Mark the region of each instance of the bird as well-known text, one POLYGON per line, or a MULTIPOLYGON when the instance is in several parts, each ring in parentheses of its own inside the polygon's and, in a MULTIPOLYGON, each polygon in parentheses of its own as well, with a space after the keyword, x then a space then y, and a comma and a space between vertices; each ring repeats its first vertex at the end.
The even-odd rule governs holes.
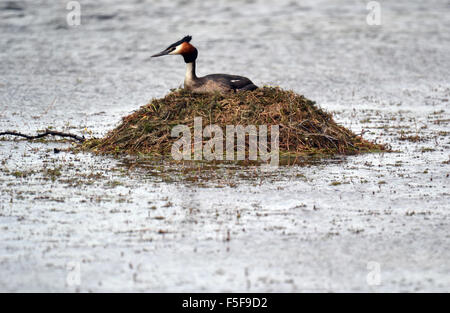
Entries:
POLYGON ((186 64, 186 70, 184 82, 184 89, 197 93, 220 92, 220 93, 227 92, 247 90, 251 91, 258 88, 251 80, 246 77, 236 75, 222 74, 212 74, 201 77, 197 77, 196 72, 196 61, 198 54, 198 50, 190 43, 192 36, 188 35, 167 47, 166 49, 159 53, 153 55, 150 57, 158 57, 166 55, 182 55, 186 64))

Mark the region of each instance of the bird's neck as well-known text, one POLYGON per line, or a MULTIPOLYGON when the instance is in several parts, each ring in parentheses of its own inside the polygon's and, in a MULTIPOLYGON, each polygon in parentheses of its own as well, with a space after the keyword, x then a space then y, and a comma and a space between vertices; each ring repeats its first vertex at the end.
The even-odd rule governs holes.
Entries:
POLYGON ((189 85, 197 79, 196 72, 195 73, 196 68, 196 64, 195 61, 191 61, 193 62, 186 63, 185 83, 185 85, 189 85))

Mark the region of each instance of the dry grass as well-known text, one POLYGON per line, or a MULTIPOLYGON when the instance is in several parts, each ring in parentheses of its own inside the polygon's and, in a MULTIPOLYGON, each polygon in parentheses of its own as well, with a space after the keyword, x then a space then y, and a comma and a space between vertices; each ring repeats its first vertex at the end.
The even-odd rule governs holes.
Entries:
POLYGON ((134 154, 139 153, 164 156, 170 155, 172 144, 179 139, 170 137, 172 127, 180 124, 185 125, 193 129, 194 123, 194 117, 203 117, 203 127, 210 124, 220 125, 225 133, 225 125, 267 125, 270 131, 270 125, 279 125, 279 152, 297 155, 322 154, 330 155, 337 154, 353 154, 364 152, 386 150, 382 145, 371 143, 335 122, 330 114, 317 107, 314 102, 291 91, 285 91, 279 88, 265 87, 256 90, 225 94, 213 93, 197 94, 182 90, 177 90, 160 99, 155 99, 135 112, 123 118, 121 124, 101 139, 92 139, 85 142, 83 147, 92 151, 103 153, 121 153, 134 154))

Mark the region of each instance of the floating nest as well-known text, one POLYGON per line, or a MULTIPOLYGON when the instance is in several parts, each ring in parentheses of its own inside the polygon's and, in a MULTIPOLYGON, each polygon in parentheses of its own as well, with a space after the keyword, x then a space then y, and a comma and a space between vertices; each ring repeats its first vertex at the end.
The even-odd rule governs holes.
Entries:
MULTIPOLYGON (((226 125, 267 125, 268 131, 268 137, 270 141, 270 125, 279 125, 279 148, 280 154, 294 155, 345 155, 386 150, 384 146, 370 142, 335 122, 330 114, 317 107, 315 102, 293 92, 271 87, 264 87, 257 90, 223 94, 217 93, 192 93, 182 89, 171 92, 163 98, 153 100, 133 113, 123 118, 121 124, 116 128, 110 131, 104 138, 87 140, 83 144, 83 148, 99 153, 128 154, 140 154, 170 157, 172 146, 181 137, 171 137, 171 129, 178 125, 187 125, 193 131, 195 117, 202 117, 203 127, 210 125, 220 125, 225 135, 226 125)), ((203 138, 204 143, 210 139, 203 138)))

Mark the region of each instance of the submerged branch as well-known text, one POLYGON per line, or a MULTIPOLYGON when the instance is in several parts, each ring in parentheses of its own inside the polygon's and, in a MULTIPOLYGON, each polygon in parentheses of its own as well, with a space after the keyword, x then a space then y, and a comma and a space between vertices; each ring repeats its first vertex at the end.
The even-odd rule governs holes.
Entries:
POLYGON ((62 137, 71 138, 81 142, 85 142, 85 137, 83 136, 79 136, 75 134, 61 132, 59 131, 46 130, 45 132, 37 134, 38 135, 29 135, 14 131, 12 131, 0 132, 0 136, 10 135, 11 136, 16 136, 25 138, 29 140, 32 140, 42 138, 49 135, 62 137))

